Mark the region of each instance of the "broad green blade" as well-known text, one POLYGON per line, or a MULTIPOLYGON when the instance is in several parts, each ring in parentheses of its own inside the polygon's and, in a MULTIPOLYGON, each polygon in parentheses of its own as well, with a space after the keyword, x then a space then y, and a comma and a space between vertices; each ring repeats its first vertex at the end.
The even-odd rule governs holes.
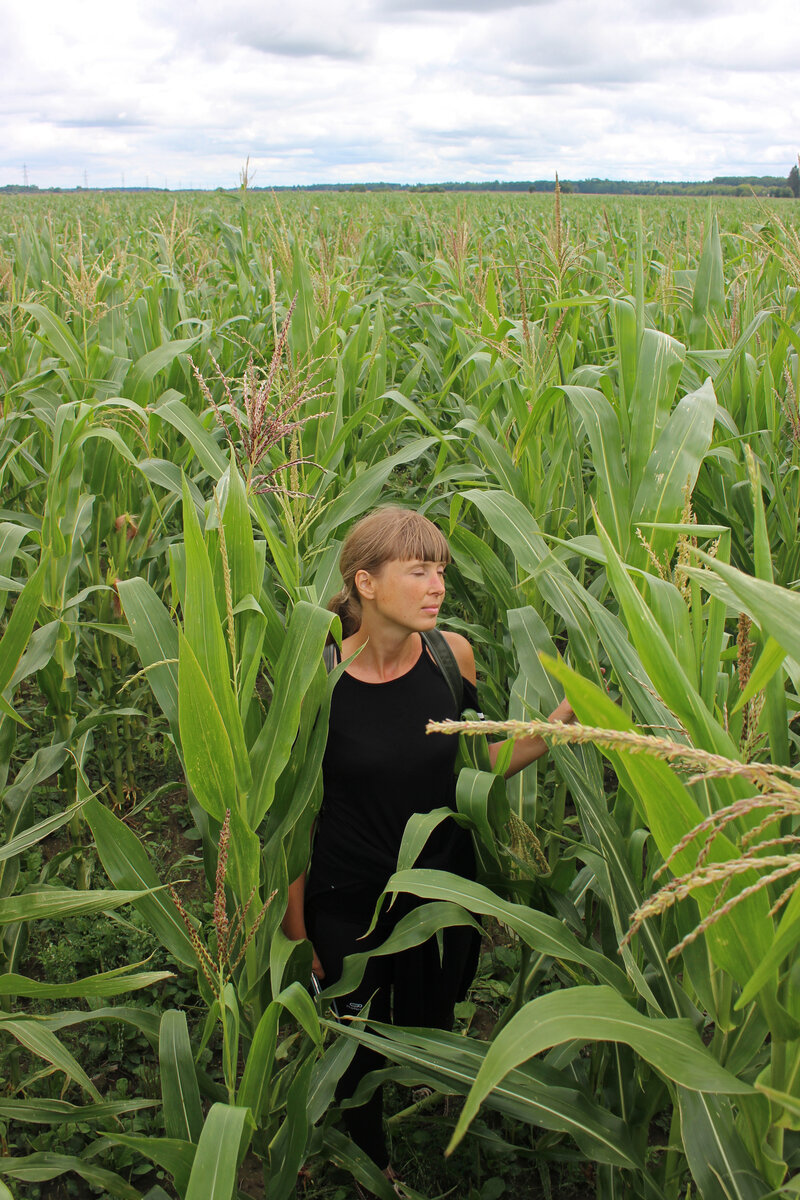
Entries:
MULTIPOLYGON (((0 847, 0 863, 21 853, 45 838, 51 833, 69 823, 72 819, 81 809, 88 798, 79 801, 65 810, 31 826, 23 832, 10 839, 4 846, 0 847)), ((55 763, 52 769, 47 771, 52 774, 62 766, 66 758, 66 750, 51 759, 51 764, 55 763)), ((14 786, 20 782, 18 776, 14 786)))
POLYGON ((109 1142, 124 1146, 149 1160, 165 1170, 172 1176, 176 1190, 181 1196, 186 1192, 196 1152, 196 1147, 189 1142, 174 1138, 140 1135, 130 1135, 108 1130, 104 1136, 109 1142))
POLYGON ((0 974, 0 996, 11 996, 47 999, 114 997, 132 991, 152 988, 157 984, 173 976, 173 972, 161 971, 130 973, 133 967, 125 966, 111 971, 86 977, 73 982, 57 983, 45 983, 15 974, 0 974))
POLYGON ((0 1171, 12 1178, 24 1182, 44 1182, 73 1171, 94 1188, 101 1189, 122 1200, 141 1200, 141 1193, 119 1175, 84 1158, 47 1152, 41 1152, 23 1156, 0 1157, 0 1171))
POLYGON ((429 870, 410 870, 393 874, 386 886, 386 892, 403 891, 429 899, 440 900, 461 905, 469 911, 493 917, 512 928, 525 943, 539 953, 587 967, 597 978, 626 993, 631 990, 624 973, 604 955, 584 947, 558 919, 524 905, 504 901, 482 885, 445 872, 429 870))
POLYGON ((215 1102, 207 1115, 197 1147, 191 1174, 184 1200, 232 1200, 237 1178, 239 1148, 249 1110, 215 1102))
POLYGON ((281 1006, 277 1000, 268 1005, 258 1024, 249 1049, 237 1097, 237 1105, 244 1108, 249 1108, 257 1125, 260 1125, 268 1096, 273 1084, 272 1072, 276 1048, 281 1006))
POLYGON ((176 745, 180 745, 178 719, 178 632, 166 609, 152 588, 144 579, 136 578, 119 582, 117 588, 122 605, 150 686, 169 724, 176 745))
POLYGON ((683 1147, 699 1194, 705 1200, 760 1200, 773 1193, 769 1183, 761 1177, 744 1144, 735 1125, 731 1105, 727 1098, 679 1088, 678 1096, 683 1147))
MULTIPOLYGON (((642 1158, 635 1148, 625 1123, 602 1106, 590 1101, 576 1089, 574 1077, 536 1061, 527 1063, 509 1072, 486 1097, 486 1106, 502 1113, 512 1120, 571 1135, 587 1156, 597 1161, 638 1170, 643 1170, 642 1158)), ((409 1064, 416 1072, 415 1082, 428 1082, 463 1095, 467 1095, 491 1048, 489 1043, 439 1030, 406 1029, 371 1023, 381 1036, 365 1030, 359 1025, 349 1024, 342 1027, 326 1022, 330 1029, 340 1028, 343 1036, 379 1052, 394 1062, 409 1064)))
POLYGON ((6 1099, 0 1101, 0 1119, 40 1124, 68 1124, 98 1120, 105 1121, 109 1118, 158 1106, 158 1101, 139 1099, 104 1101, 98 1104, 76 1105, 63 1100, 53 1099, 6 1099))
MULTIPOLYGON (((246 795, 250 789, 251 777, 243 728, 231 680, 231 665, 217 602, 210 561, 193 503, 187 487, 183 496, 183 515, 186 563, 186 592, 183 605, 184 633, 220 715, 224 732, 230 743, 233 758, 230 788, 235 781, 241 795, 246 795)), ((179 709, 188 704, 191 709, 206 710, 206 703, 194 697, 195 684, 187 684, 187 690, 181 686, 179 666, 179 709)), ((183 737, 184 721, 181 716, 181 729, 183 737)), ((227 804, 232 810, 236 804, 227 804)), ((183 648, 179 656, 183 659, 183 648)))
MULTIPOLYGON (((800 662, 800 595, 771 582, 749 576, 732 566, 719 562, 698 550, 694 553, 705 563, 707 570, 719 576, 738 600, 743 610, 751 616, 765 635, 773 637, 793 659, 800 662)), ((692 577, 704 580, 705 572, 694 568, 688 568, 692 577)))
POLYGON ((227 811, 238 811, 234 752, 228 733, 228 727, 216 702, 216 698, 187 638, 181 637, 179 655, 179 722, 183 763, 189 785, 203 808, 221 824, 227 811))
POLYGON ((626 556, 630 537, 629 476, 623 459, 621 435, 618 416, 605 396, 596 389, 581 387, 563 387, 562 391, 576 408, 582 420, 592 448, 592 463, 597 476, 596 502, 601 518, 611 535, 620 554, 626 556))
MULTIPOLYGON (((110 880, 118 888, 127 889, 138 886, 143 889, 153 889, 161 886, 143 846, 132 830, 94 798, 85 807, 86 817, 95 839, 99 857, 110 880)), ((150 928, 178 961, 193 969, 197 966, 196 956, 186 928, 171 897, 163 891, 156 891, 137 900, 136 905, 150 928)))
POLYGON ((449 1147, 454 1148, 461 1140, 487 1094, 510 1070, 544 1050, 571 1040, 621 1042, 631 1047, 668 1079, 694 1091, 712 1090, 724 1094, 752 1094, 751 1086, 724 1070, 703 1044, 690 1022, 680 1019, 653 1019, 641 1015, 611 988, 599 984, 595 987, 575 987, 541 996, 524 1006, 500 1032, 492 1043, 466 1102, 449 1147))
MULTIPOLYGON (((712 382, 709 378, 699 390, 682 397, 660 434, 645 468, 632 504, 632 521, 634 526, 640 522, 670 523, 678 520, 685 506, 687 490, 693 491, 700 467, 710 447, 717 404, 712 382)), ((656 554, 662 553, 662 543, 671 544, 672 535, 654 531, 650 540, 656 554)))
MULTIPOLYGON (((0 1030, 8 1033, 34 1054, 50 1063, 85 1090, 99 1104, 102 1100, 101 1095, 73 1056, 59 1041, 53 1032, 40 1022, 33 1019, 19 1018, 15 1019, 0 1016, 0 1030)), ((85 1013, 84 1020, 90 1015, 85 1013)))
POLYGON ((127 373, 124 384, 124 394, 143 407, 151 402, 153 381, 158 373, 171 366, 175 359, 182 354, 186 354, 197 344, 199 337, 184 339, 178 339, 166 342, 145 354, 131 365, 127 373))
POLYGON ((146 890, 102 890, 78 891, 71 889, 54 887, 44 890, 27 892, 0 900, 0 926, 22 921, 93 914, 114 909, 140 900, 149 894, 146 890))
POLYGON ((253 784, 247 821, 253 829, 258 827, 272 804, 277 779, 288 762, 299 727, 303 700, 320 666, 324 644, 335 617, 330 611, 300 601, 292 610, 279 660, 275 667, 273 699, 261 732, 251 752, 253 784))
POLYGON ((667 421, 686 356, 685 347, 678 341, 657 329, 644 328, 640 343, 636 379, 630 405, 630 433, 629 466, 633 495, 638 488, 660 431, 667 421))
POLYGON ((315 1056, 309 1055, 296 1070, 288 1091, 285 1118, 270 1145, 270 1169, 265 1191, 271 1200, 293 1200, 296 1195, 297 1177, 306 1156, 306 1146, 309 1130, 308 1096, 312 1072, 315 1064, 315 1056))
POLYGON ((165 1129, 167 1137, 185 1143, 197 1143, 201 1133, 203 1121, 200 1096, 185 1014, 175 1010, 167 1010, 162 1014, 159 1035, 159 1060, 165 1129))
POLYGON ((0 694, 6 690, 17 668, 19 662, 28 644, 33 628, 38 616, 48 565, 47 557, 43 556, 41 563, 29 578, 17 599, 5 630, 0 641, 0 694))

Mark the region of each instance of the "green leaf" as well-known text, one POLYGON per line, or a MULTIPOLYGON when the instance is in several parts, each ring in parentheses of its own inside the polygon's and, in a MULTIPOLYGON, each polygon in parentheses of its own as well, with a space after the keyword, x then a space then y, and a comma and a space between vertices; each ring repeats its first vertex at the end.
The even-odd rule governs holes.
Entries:
POLYGON ((272 804, 277 779, 288 762, 299 727, 303 700, 320 667, 324 644, 335 617, 327 610, 302 601, 293 607, 278 662, 275 668, 273 696, 263 727, 251 751, 253 786, 249 805, 248 822, 251 828, 257 828, 272 804))
POLYGON ((92 914, 113 910, 123 905, 136 902, 148 894, 145 890, 99 890, 81 891, 65 888, 53 887, 41 890, 33 890, 0 900, 0 926, 26 921, 49 918, 56 916, 67 917, 92 914))
POLYGON ((159 1034, 159 1061, 166 1137, 196 1144, 200 1136, 203 1122, 200 1096, 185 1014, 175 1010, 167 1010, 162 1015, 159 1034))
POLYGON ((711 321, 713 317, 721 315, 724 305, 724 271, 717 215, 714 214, 709 231, 706 236, 696 277, 693 298, 693 313, 690 329, 690 339, 693 347, 706 348, 711 344, 711 321))
POLYGON ((607 570, 609 582, 618 601, 632 641, 655 688, 669 708, 681 718, 696 743, 706 748, 729 757, 737 757, 737 751, 730 738, 705 706, 659 626, 652 612, 632 582, 627 569, 618 556, 607 533, 598 520, 597 529, 607 557, 607 570))
POLYGON ((55 620, 33 631, 28 642, 27 648, 20 658, 9 685, 12 693, 20 682, 45 667, 52 657, 56 647, 59 634, 63 628, 60 620, 55 620))
POLYGON ((634 495, 641 482, 658 435, 668 418, 687 352, 682 344, 659 330, 647 328, 642 333, 639 349, 635 384, 629 406, 631 427, 630 432, 629 467, 632 484, 631 491, 634 495))
POLYGON ((608 400, 602 393, 592 388, 569 386, 561 389, 577 410, 582 420, 592 448, 592 463, 597 476, 596 501, 601 517, 611 534, 620 553, 625 556, 630 538, 629 477, 623 460, 621 435, 618 417, 608 400))
POLYGON ((739 711, 756 695, 764 689, 766 685, 782 664, 786 656, 784 649, 770 634, 766 639, 764 647, 752 672, 745 688, 736 703, 730 711, 732 715, 739 711))
POLYGON ((104 1141, 127 1147, 141 1155, 165 1170, 171 1175, 179 1195, 183 1195, 187 1188, 196 1152, 195 1146, 189 1142, 174 1138, 116 1133, 117 1132, 105 1132, 104 1141))
POLYGON ((699 1194, 705 1200, 761 1200, 772 1193, 772 1188, 759 1174, 735 1126, 730 1103, 727 1098, 679 1088, 678 1095, 683 1147, 699 1194))
POLYGON ((183 763, 187 780, 202 807, 219 822, 223 821, 226 810, 238 811, 234 754, 223 717, 215 701, 215 697, 187 639, 181 636, 179 654, 179 721, 183 763))
MULTIPOLYGON (((187 486, 183 495, 183 515, 186 563, 186 591, 183 601, 185 639, 195 656, 220 715, 233 755, 231 787, 234 779, 241 795, 247 795, 252 781, 243 728, 231 680, 231 665, 216 598, 212 569, 195 510, 187 486)), ((180 686, 180 671, 179 667, 180 705, 196 703, 190 690, 188 697, 180 686)), ((197 705, 201 710, 205 703, 198 700, 197 705)), ((231 809, 237 806, 229 803, 231 809)))
MULTIPOLYGON (((329 1126, 325 1131, 324 1142, 328 1157, 337 1166, 350 1172, 355 1179, 381 1200, 396 1200, 397 1194, 393 1186, 364 1151, 353 1142, 341 1131, 329 1126)), ((409 1191, 404 1187, 403 1192, 409 1191)))
MULTIPOLYGON (((632 795, 638 798, 660 853, 666 857, 688 831, 704 818, 691 795, 666 763, 648 755, 605 752, 632 795)), ((768 902, 761 892, 738 904, 734 913, 722 917, 706 933, 716 963, 728 970, 743 987, 764 956, 772 939, 772 923, 768 916, 768 902)), ((596 727, 629 731, 633 724, 600 688, 577 675, 561 661, 546 660, 545 665, 563 685, 581 722, 596 727)), ((710 846, 708 860, 722 862, 739 856, 737 848, 724 834, 719 834, 710 846)), ((679 872, 689 872, 696 865, 697 849, 690 844, 675 857, 674 869, 679 872)), ((694 893, 701 913, 707 912, 718 889, 712 886, 694 893)), ((733 887, 745 887, 746 883, 740 879, 733 887)), ((747 884, 754 881, 755 874, 746 877, 747 884)))
POLYGON ((178 339, 167 342, 146 353, 129 367, 124 383, 124 394, 143 407, 150 403, 152 383, 155 377, 159 372, 169 367, 178 356, 188 353, 199 341, 199 336, 186 339, 178 339))
MULTIPOLYGON (((712 382, 709 378, 698 390, 683 397, 676 406, 660 435, 646 466, 632 505, 632 522, 670 522, 678 519, 684 507, 687 486, 693 490, 700 467, 710 447, 717 404, 712 382)), ((661 553, 661 541, 670 536, 654 533, 652 541, 656 553, 661 553)))
POLYGON ((296 1195, 297 1175, 304 1162, 309 1128, 308 1111, 308 1095, 311 1077, 315 1062, 314 1055, 309 1055, 296 1070, 288 1091, 285 1118, 270 1146, 270 1171, 266 1190, 271 1200, 292 1200, 296 1195))
POLYGON ((137 652, 145 670, 149 684, 168 722, 175 742, 179 746, 178 703, 178 633, 164 606, 152 588, 144 579, 135 578, 118 583, 117 588, 120 600, 134 640, 137 652))
MULTIPOLYGON (((118 888, 138 887, 148 889, 158 888, 160 884, 144 848, 134 832, 94 798, 85 806, 86 817, 95 839, 99 857, 110 880, 118 888)), ((150 928, 178 961, 193 969, 197 967, 196 956, 184 924, 172 899, 163 890, 142 896, 135 904, 150 928)))
MULTIPOLYGON (((16 856, 45 838, 55 831, 71 821, 87 801, 89 797, 80 800, 63 811, 41 821, 10 839, 4 846, 0 847, 0 862, 16 856)), ((53 757, 49 763, 57 763, 48 774, 53 774, 63 763, 67 759, 66 750, 62 748, 63 752, 53 757)), ((18 776, 14 786, 20 781, 18 776)))
POLYGON ((43 1026, 54 1031, 91 1021, 115 1020, 131 1026, 146 1037, 153 1047, 157 1044, 159 1023, 158 1014, 147 1009, 118 1005, 90 1010, 62 1010, 51 1016, 38 1018, 43 1026))
POLYGON ((239 1148, 249 1110, 215 1102, 208 1113, 198 1143, 185 1200, 232 1200, 237 1178, 239 1148))
POLYGON ((34 316, 46 338, 45 345, 61 357, 68 366, 71 374, 76 381, 82 379, 86 372, 84 356, 82 350, 70 329, 58 315, 44 305, 36 303, 20 304, 20 308, 34 316))
POLYGON ((480 884, 443 871, 427 870, 408 870, 393 874, 386 885, 386 892, 407 892, 424 898, 458 904, 472 912, 493 917, 513 929, 523 941, 538 953, 549 955, 556 959, 583 965, 599 979, 627 993, 630 987, 623 971, 601 953, 585 948, 558 919, 524 905, 505 901, 480 884))
POLYGON ((34 1054, 50 1063, 85 1090, 99 1104, 102 1100, 101 1095, 73 1056, 59 1041, 53 1032, 40 1022, 33 1019, 0 1017, 0 1030, 7 1032, 34 1054))
POLYGON ((228 467, 226 454, 192 411, 176 393, 171 392, 168 399, 158 405, 154 410, 155 415, 166 421, 188 441, 204 470, 216 481, 228 467))
POLYGON ((17 599, 0 643, 0 695, 8 687, 27 646, 39 612, 48 564, 47 556, 43 554, 41 563, 29 578, 17 599))
MULTIPOLYGON (((574 1079, 535 1060, 513 1069, 496 1086, 486 1098, 486 1106, 502 1113, 512 1120, 567 1134, 573 1137, 586 1156, 592 1160, 642 1171, 643 1164, 625 1123, 602 1106, 591 1102, 574 1086, 574 1079)), ((417 1079, 467 1095, 485 1060, 491 1044, 445 1031, 418 1029, 411 1030, 371 1023, 383 1036, 367 1032, 355 1024, 341 1025, 324 1022, 331 1030, 340 1030, 343 1037, 358 1042, 398 1063, 410 1064, 418 1073, 417 1079)))
POLYGON ((620 1042, 630 1046, 668 1079, 694 1091, 712 1090, 724 1094, 752 1094, 752 1087, 724 1070, 711 1055, 688 1020, 648 1018, 640 1014, 609 986, 567 988, 541 996, 524 1006, 500 1032, 492 1043, 468 1097, 448 1149, 448 1153, 460 1142, 483 1100, 491 1090, 510 1070, 542 1051, 571 1040, 620 1042))
POLYGON ((134 1099, 111 1101, 103 1101, 97 1104, 78 1105, 57 1099, 0 1099, 0 1119, 39 1124, 69 1124, 99 1120, 105 1121, 109 1118, 150 1108, 156 1107, 159 1103, 154 1100, 134 1099))
POLYGON ((125 1200, 140 1200, 140 1193, 120 1176, 83 1158, 46 1152, 41 1152, 24 1156, 0 1157, 0 1171, 13 1178, 25 1182, 45 1182, 68 1172, 74 1172, 90 1184, 125 1200))
POLYGON ((237 1105, 244 1108, 249 1108, 257 1125, 260 1125, 270 1091, 273 1085, 272 1073, 275 1055, 279 1022, 282 1005, 277 1001, 272 1001, 261 1016, 251 1043, 237 1097, 237 1105))
POLYGON ((538 525, 526 507, 519 501, 506 493, 495 491, 488 492, 475 489, 464 492, 464 498, 475 504, 496 536, 508 545, 523 571, 532 575, 549 552, 538 525))
POLYGON ((316 1009, 307 989, 298 982, 294 982, 280 992, 276 999, 297 1021, 314 1043, 321 1049, 322 1043, 322 1034, 316 1009))
POLYGON ((386 482, 395 468, 420 458, 431 446, 436 444, 437 438, 430 437, 416 439, 400 450, 360 472, 343 489, 327 510, 315 530, 316 541, 323 542, 343 524, 359 516, 377 503, 386 482))
POLYGON ((10 996, 43 999, 114 997, 128 992, 152 987, 166 979, 174 977, 170 971, 157 971, 133 973, 133 966, 128 965, 110 971, 82 978, 73 982, 57 983, 45 983, 16 974, 8 973, 0 974, 0 996, 10 996))
MULTIPOLYGON (((759 626, 765 636, 774 638, 793 659, 800 662, 800 594, 781 587, 775 583, 752 577, 734 567, 711 558, 697 549, 695 554, 706 564, 706 568, 724 581, 739 601, 743 609, 759 626)), ((690 575, 703 583, 707 572, 694 568, 688 568, 690 575)))
POLYGON ((399 921, 391 933, 381 945, 368 952, 352 954, 345 958, 340 979, 325 988, 321 994, 322 1001, 348 994, 357 987, 370 960, 378 956, 398 953, 423 943, 443 928, 460 925, 466 925, 480 931, 480 926, 459 904, 442 902, 418 906, 399 921))

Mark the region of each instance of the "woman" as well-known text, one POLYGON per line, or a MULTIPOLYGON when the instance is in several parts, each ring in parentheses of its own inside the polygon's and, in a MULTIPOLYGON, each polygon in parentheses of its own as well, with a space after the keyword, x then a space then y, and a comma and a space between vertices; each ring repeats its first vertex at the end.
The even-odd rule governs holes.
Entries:
MULTIPOLYGON (((467 639, 446 631, 444 653, 453 655, 462 679, 464 701, 460 703, 422 636, 434 630, 445 593, 444 571, 451 558, 446 539, 434 524, 417 512, 386 506, 359 520, 345 541, 339 561, 344 587, 328 604, 343 620, 342 658, 358 653, 334 687, 323 772, 324 796, 308 872, 291 884, 283 931, 292 939, 310 938, 314 948, 313 969, 319 979, 338 980, 344 957, 381 945, 398 921, 420 901, 405 894, 383 915, 369 938, 363 938, 379 897, 394 869, 408 817, 444 806, 455 808, 455 736, 425 734, 428 719, 458 718, 464 708, 478 708, 474 654, 467 639)), ((455 1004, 466 992, 477 964, 478 940, 473 929, 446 929, 441 959, 435 939, 398 955, 373 957, 357 990, 338 1002, 341 1013, 356 1016, 371 996, 370 1018, 402 1025, 450 1028, 455 1004)), ((474 877, 475 866, 469 833, 452 821, 443 821, 432 834, 415 865, 474 877)), ((349 1133, 389 1177, 393 1178, 383 1130, 381 1089, 365 1105, 343 1110, 349 1133)), ((339 1099, 351 1096, 363 1075, 383 1065, 379 1055, 360 1046, 338 1089, 339 1099)), ((542 738, 525 738, 515 744, 507 776, 513 775, 546 752, 542 738)), ((565 700, 550 717, 568 722, 575 716, 565 700)), ((493 762, 500 748, 498 743, 489 749, 493 762)))

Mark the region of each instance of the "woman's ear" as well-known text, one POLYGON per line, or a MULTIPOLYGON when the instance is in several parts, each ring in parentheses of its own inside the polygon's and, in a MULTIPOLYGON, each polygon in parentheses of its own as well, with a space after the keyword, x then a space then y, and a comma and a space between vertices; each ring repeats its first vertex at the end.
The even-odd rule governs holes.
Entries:
POLYGON ((374 583, 373 578, 368 571, 361 569, 355 573, 354 580, 354 586, 359 596, 363 599, 369 599, 373 598, 374 592, 374 583))

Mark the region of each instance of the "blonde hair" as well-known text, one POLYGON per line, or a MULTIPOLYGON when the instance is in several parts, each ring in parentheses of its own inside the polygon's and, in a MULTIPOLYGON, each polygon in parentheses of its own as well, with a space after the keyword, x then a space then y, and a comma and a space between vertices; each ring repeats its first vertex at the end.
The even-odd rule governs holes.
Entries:
POLYGON ((339 564, 344 587, 328 601, 328 609, 341 617, 343 638, 356 632, 361 624, 361 603, 355 583, 355 575, 360 569, 374 574, 387 562, 395 560, 404 561, 418 559, 424 562, 441 562, 447 565, 451 560, 450 548, 444 536, 435 524, 418 512, 394 506, 385 506, 377 509, 360 519, 350 531, 342 547, 339 564))

